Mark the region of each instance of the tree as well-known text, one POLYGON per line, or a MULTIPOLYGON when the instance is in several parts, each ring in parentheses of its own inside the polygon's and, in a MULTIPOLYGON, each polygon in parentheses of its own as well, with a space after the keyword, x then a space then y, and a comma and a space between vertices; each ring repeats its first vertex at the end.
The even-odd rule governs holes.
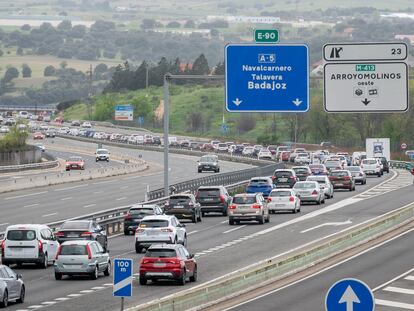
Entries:
POLYGON ((27 64, 23 64, 22 67, 22 77, 25 78, 30 78, 32 74, 32 70, 31 69, 27 64))
POLYGON ((219 62, 216 66, 214 72, 215 75, 224 75, 225 71, 225 67, 224 62, 219 62))
POLYGON ((56 72, 56 70, 54 66, 50 65, 46 67, 45 66, 44 72, 44 76, 47 77, 54 76, 56 72))
POLYGON ((192 131, 190 132, 195 132, 201 129, 203 125, 203 120, 202 116, 203 116, 201 112, 197 111, 193 111, 188 117, 187 123, 188 125, 188 130, 192 131))
POLYGON ((19 74, 19 72, 17 68, 13 67, 9 67, 6 71, 3 80, 4 78, 5 83, 7 83, 11 82, 14 78, 18 78, 19 74))
POLYGON ((178 22, 176 21, 172 21, 168 23, 166 27, 169 28, 180 28, 181 26, 182 25, 178 22))
POLYGON ((194 28, 192 29, 196 28, 196 25, 194 21, 192 20, 187 20, 185 24, 184 23, 184 28, 194 28))
POLYGON ((143 19, 142 21, 141 28, 145 30, 147 29, 151 29, 155 28, 156 24, 156 21, 153 19, 143 19))
POLYGON ((59 66, 60 66, 61 69, 65 69, 67 66, 68 65, 66 61, 62 61, 59 66))
POLYGON ((3 50, 0 50, 0 57, 4 55, 4 54, 3 50))
POLYGON ((237 121, 236 126, 240 134, 250 131, 255 128, 256 124, 256 120, 255 117, 250 114, 245 114, 247 115, 241 115, 237 121))
POLYGON ((73 38, 77 38, 80 39, 84 37, 86 33, 87 29, 86 26, 82 25, 77 25, 73 26, 71 31, 70 34, 73 38))
POLYGON ((91 26, 91 31, 96 32, 107 32, 115 29, 115 23, 110 21, 98 20, 91 26))
POLYGON ((64 32, 68 32, 72 30, 72 25, 71 21, 67 20, 63 20, 62 22, 58 24, 57 29, 64 32))
POLYGON ((26 24, 22 25, 20 29, 23 31, 30 31, 31 30, 31 26, 29 24, 26 24))
POLYGON ((208 62, 204 54, 201 54, 194 62, 192 70, 192 74, 197 75, 206 75, 210 73, 210 69, 208 63, 208 62))
POLYGON ((98 80, 102 79, 103 75, 108 71, 108 66, 105 64, 102 63, 98 65, 94 68, 94 75, 96 80, 98 80))
POLYGON ((20 47, 19 46, 16 52, 17 55, 22 56, 23 54, 23 49, 20 47))

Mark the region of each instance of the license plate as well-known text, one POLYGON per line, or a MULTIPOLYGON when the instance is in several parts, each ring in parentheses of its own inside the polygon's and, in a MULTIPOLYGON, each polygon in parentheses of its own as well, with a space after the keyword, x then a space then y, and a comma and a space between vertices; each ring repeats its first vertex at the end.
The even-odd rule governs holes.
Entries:
POLYGON ((280 177, 279 182, 286 182, 289 180, 286 178, 281 178, 280 177))
POLYGON ((320 172, 317 170, 314 171, 315 174, 319 174, 320 172))
POLYGON ((210 166, 205 166, 205 168, 210 168, 210 166))
POLYGON ((275 207, 281 207, 285 206, 285 204, 275 204, 275 207))
POLYGON ((159 268, 161 268, 166 267, 166 263, 154 263, 153 266, 159 268))
POLYGON ((212 198, 207 198, 203 200, 206 202, 210 202, 215 200, 212 198))
POLYGON ((80 237, 78 235, 74 234, 68 234, 67 237, 72 238, 80 237))
POLYGON ((147 235, 151 236, 158 235, 158 231, 147 231, 147 235))
POLYGON ((177 205, 173 208, 183 209, 184 207, 185 206, 179 205, 177 205))
POLYGON ((343 186, 343 184, 341 183, 335 183, 336 186, 343 186))

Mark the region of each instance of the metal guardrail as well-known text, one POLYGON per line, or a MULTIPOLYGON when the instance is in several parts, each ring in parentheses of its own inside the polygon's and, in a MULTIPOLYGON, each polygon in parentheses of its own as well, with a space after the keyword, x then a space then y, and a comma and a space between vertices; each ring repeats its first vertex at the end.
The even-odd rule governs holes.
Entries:
POLYGON ((389 160, 390 166, 391 168, 404 169, 411 171, 413 170, 414 166, 414 162, 402 161, 397 161, 391 160, 390 162, 389 160))

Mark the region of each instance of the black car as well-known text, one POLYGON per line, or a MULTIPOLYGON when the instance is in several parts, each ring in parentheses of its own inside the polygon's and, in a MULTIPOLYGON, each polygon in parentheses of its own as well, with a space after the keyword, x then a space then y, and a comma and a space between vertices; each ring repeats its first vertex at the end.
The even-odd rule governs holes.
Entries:
POLYGON ((277 169, 273 174, 272 178, 273 182, 276 188, 291 188, 295 185, 298 180, 298 179, 294 170, 288 169, 277 169))
POLYGON ((223 216, 227 216, 227 210, 232 198, 228 193, 224 186, 203 186, 199 187, 196 193, 196 200, 201 206, 201 212, 203 217, 206 213, 215 212, 222 213, 223 216))
POLYGON ((220 172, 220 167, 218 163, 218 157, 215 155, 204 155, 206 156, 202 156, 200 160, 198 162, 198 173, 200 173, 204 171, 212 171, 217 173, 220 172))
POLYGON ((145 216, 154 215, 163 215, 163 210, 157 205, 148 205, 138 204, 133 206, 132 206, 124 217, 124 235, 128 235, 135 232, 142 220, 145 216))
POLYGON ((175 194, 170 196, 169 199, 165 205, 164 210, 165 215, 173 215, 180 219, 190 219, 194 223, 202 220, 201 216, 201 206, 196 200, 193 194, 182 193, 184 194, 175 194))
POLYGON ((312 172, 308 166, 295 166, 297 167, 292 167, 293 171, 294 170, 299 181, 306 181, 307 177, 313 174, 312 173, 312 172))
POLYGON ((47 130, 46 133, 46 137, 49 138, 55 138, 56 134, 57 133, 53 130, 47 130))
POLYGON ((387 157, 377 157, 381 162, 381 163, 383 166, 383 172, 385 172, 389 173, 389 164, 386 158, 387 157))
POLYGON ((153 144, 156 145, 161 145, 161 137, 159 136, 154 136, 153 139, 153 144))
POLYGON ((101 244, 106 252, 108 243, 107 237, 106 230, 94 221, 90 220, 71 220, 63 223, 59 230, 55 234, 59 243, 62 243, 66 241, 77 240, 96 240, 101 244))

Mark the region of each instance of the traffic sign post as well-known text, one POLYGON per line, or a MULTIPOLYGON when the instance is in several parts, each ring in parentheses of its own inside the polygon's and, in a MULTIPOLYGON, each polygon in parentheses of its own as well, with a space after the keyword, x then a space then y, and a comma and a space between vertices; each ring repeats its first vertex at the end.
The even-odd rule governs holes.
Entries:
POLYGON ((308 47, 304 45, 278 45, 262 44, 258 45, 240 44, 228 44, 225 49, 225 95, 226 107, 229 112, 306 112, 309 108, 309 66, 308 47))
POLYGON ((133 113, 134 109, 132 105, 118 105, 116 106, 115 107, 115 120, 120 121, 132 121, 133 119, 133 113))
POLYGON ((344 279, 335 283, 329 290, 326 296, 325 301, 325 311, 373 311, 375 306, 373 293, 371 289, 363 282, 359 280, 355 279, 344 279))
POLYGON ((323 49, 323 57, 328 62, 324 67, 324 108, 328 112, 406 112, 409 107, 408 66, 405 62, 408 49, 405 43, 340 43, 336 44, 326 44, 323 49))
POLYGON ((258 29, 254 31, 254 38, 256 43, 277 43, 279 40, 279 31, 275 29, 260 30, 258 29))
POLYGON ((132 297, 133 270, 133 259, 114 259, 114 266, 113 297, 121 297, 121 311, 125 310, 124 309, 124 297, 132 297))

